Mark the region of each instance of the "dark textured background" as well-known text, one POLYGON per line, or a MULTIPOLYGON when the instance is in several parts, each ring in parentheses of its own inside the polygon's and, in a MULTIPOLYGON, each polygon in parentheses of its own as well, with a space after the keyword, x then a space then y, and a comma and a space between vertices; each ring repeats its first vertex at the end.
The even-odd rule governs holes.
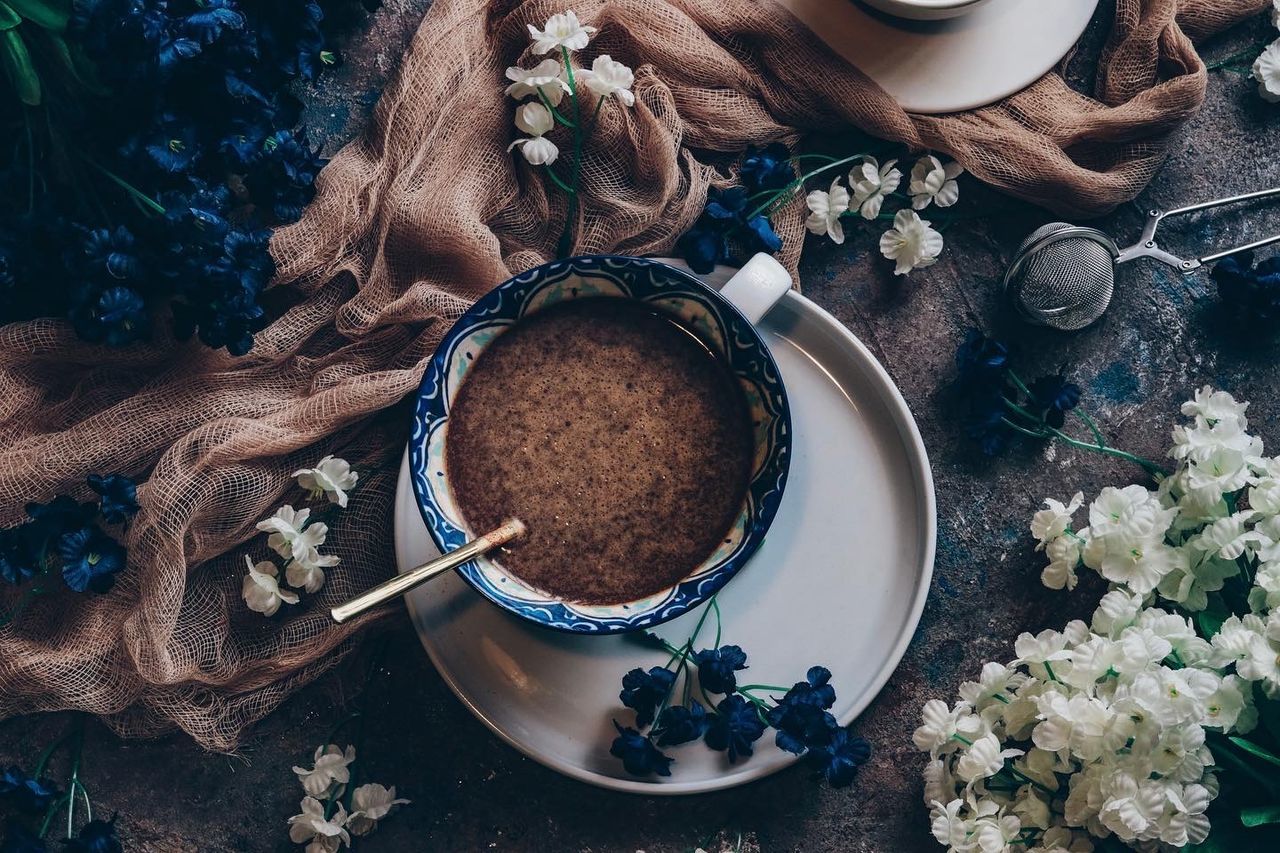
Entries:
MULTIPOLYGON (((969 325, 979 324, 1015 342, 1025 376, 1063 366, 1086 390, 1086 402, 1114 444, 1152 457, 1164 452, 1178 403, 1207 381, 1254 402, 1249 415, 1266 440, 1279 443, 1280 379, 1272 346, 1254 346, 1221 312, 1208 276, 1183 277, 1150 265, 1130 265, 1120 277, 1114 307, 1098 325, 1073 337, 1027 328, 1003 309, 996 283, 1013 248, 1046 214, 1002 199, 968 182, 960 211, 995 216, 949 229, 944 257, 934 268, 895 281, 875 248, 879 230, 859 228, 843 247, 812 239, 801 266, 803 291, 848 325, 882 360, 914 411, 931 456, 938 494, 938 554, 933 588, 920 628, 899 670, 858 725, 878 751, 854 787, 838 792, 814 785, 798 767, 736 791, 677 799, 649 799, 601 791, 550 772, 497 740, 459 704, 431 668, 404 616, 389 620, 386 661, 373 689, 363 761, 367 773, 415 801, 359 845, 366 851, 472 850, 681 851, 702 844, 715 851, 741 837, 746 850, 933 851, 918 775, 924 760, 909 743, 921 704, 930 697, 947 697, 987 659, 1008 660, 1017 633, 1057 625, 1089 611, 1099 589, 1087 582, 1073 594, 1043 591, 1025 526, 1040 499, 1137 479, 1136 468, 1083 453, 1023 446, 996 460, 981 457, 963 437, 947 386, 954 348, 969 325)), ((91 721, 82 772, 101 814, 118 810, 127 849, 147 851, 290 851, 285 820, 297 811, 299 790, 290 766, 307 760, 361 682, 358 660, 294 697, 255 729, 238 757, 207 754, 180 735, 149 742, 122 742, 91 721)), ((1145 211, 1280 183, 1275 157, 1280 107, 1259 100, 1252 82, 1232 72, 1212 74, 1205 109, 1176 140, 1171 158, 1144 196, 1096 224, 1122 241, 1137 237, 1145 211)), ((311 93, 307 122, 333 152, 360 129, 430 0, 392 0, 348 38, 346 64, 311 93)), ((1194 249, 1262 236, 1280 227, 1280 216, 1257 212, 1193 222, 1170 236, 1172 244, 1194 249)), ((66 714, 0 723, 0 762, 31 765, 40 749, 67 727, 66 714)), ((1266 36, 1261 20, 1211 41, 1203 50, 1209 59, 1234 53, 1266 36)), ((1070 72, 1086 88, 1109 5, 1105 2, 1070 72)))

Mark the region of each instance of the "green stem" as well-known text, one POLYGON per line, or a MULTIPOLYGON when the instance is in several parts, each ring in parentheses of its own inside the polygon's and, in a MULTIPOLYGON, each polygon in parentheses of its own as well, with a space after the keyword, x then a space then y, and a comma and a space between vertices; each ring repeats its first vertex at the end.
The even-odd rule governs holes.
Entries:
POLYGON ((773 202, 785 196, 789 196, 797 187, 801 187, 810 179, 833 169, 863 158, 866 154, 858 153, 829 163, 805 173, 781 189, 776 191, 771 199, 760 205, 749 213, 744 219, 749 220, 769 208, 773 202))
POLYGON ((578 193, 581 171, 583 141, 581 105, 568 49, 562 46, 561 51, 574 112, 573 143, 574 147, 569 194, 567 202, 565 229, 560 242, 560 256, 567 256, 572 247, 572 235, 578 207, 578 193))
POLYGON ((1074 411, 1077 415, 1087 426, 1094 436, 1098 447, 1106 446, 1106 441, 1095 421, 1083 408, 1078 406, 1074 411))
POLYGON ((790 688, 782 686, 765 684, 750 684, 748 685, 741 686, 737 689, 740 691, 764 690, 775 691, 788 691, 790 688))
POLYGON ((1027 776, 1018 770, 1011 763, 1007 762, 1005 767, 1012 775, 1021 780, 1032 785, 1052 797, 1056 792, 1037 781, 1027 776))
POLYGON ((53 818, 71 796, 69 791, 50 804, 40 828, 38 835, 42 838, 46 835, 51 825, 53 818))
POLYGON ((88 164, 125 191, 136 201, 144 207, 159 215, 166 214, 166 209, 156 201, 125 180, 77 150, 77 155, 88 164))
POLYGON ((1043 665, 1050 680, 1060 683, 1049 661, 1045 661, 1043 665))
POLYGON ((591 121, 594 126, 602 109, 605 100, 605 96, 601 96, 598 101, 592 115, 591 121))
POLYGON ((560 114, 556 108, 550 101, 540 87, 537 91, 541 101, 551 114, 556 122, 568 128, 575 128, 578 126, 572 121, 560 114))
POLYGON ((575 194, 575 190, 555 174, 555 173, 549 165, 546 169, 546 173, 559 188, 571 197, 575 194))
POLYGON ((713 644, 713 648, 718 649, 720 648, 722 625, 721 611, 715 598, 713 597, 710 602, 711 607, 714 608, 716 619, 716 626, 715 639, 713 644))
MULTIPOLYGON (((71 767, 68 791, 67 818, 67 840, 74 837, 75 795, 76 786, 81 784, 78 776, 82 756, 84 737, 84 727, 83 718, 79 718, 75 734, 75 742, 71 767)), ((84 795, 87 804, 88 801, 87 791, 84 795)))

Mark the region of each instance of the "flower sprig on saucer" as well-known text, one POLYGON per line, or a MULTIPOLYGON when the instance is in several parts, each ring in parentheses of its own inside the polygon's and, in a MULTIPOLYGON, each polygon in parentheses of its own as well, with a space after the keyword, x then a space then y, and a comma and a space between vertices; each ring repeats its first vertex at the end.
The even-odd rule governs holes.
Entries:
POLYGON ((0 627, 14 621, 31 600, 49 590, 48 581, 55 574, 60 575, 64 584, 75 592, 106 593, 113 586, 116 574, 126 566, 126 549, 109 529, 125 529, 139 509, 135 482, 119 473, 106 476, 91 475, 86 482, 98 497, 98 501, 80 502, 67 495, 58 495, 46 504, 33 502, 26 506, 28 520, 17 526, 0 531, 0 578, 14 585, 27 584, 25 592, 13 609, 0 617, 0 627))
POLYGON ((590 68, 575 67, 572 53, 586 47, 597 28, 581 23, 573 10, 551 16, 541 29, 528 25, 534 55, 557 54, 558 58, 548 58, 531 68, 509 67, 505 75, 511 82, 504 92, 521 103, 515 113, 515 126, 527 136, 515 139, 507 150, 517 149, 531 165, 544 168, 546 176, 568 196, 568 206, 565 229, 558 249, 562 256, 568 253, 571 242, 571 231, 578 204, 583 148, 590 128, 610 98, 623 107, 632 107, 636 99, 631 89, 635 79, 632 69, 607 54, 597 55, 590 68), (553 167, 560 155, 560 146, 549 137, 559 124, 573 140, 567 179, 559 175, 553 167), (563 100, 568 96, 568 108, 562 111, 563 100))
POLYGON ((628 774, 669 776, 673 759, 658 749, 702 740, 709 749, 725 753, 729 764, 752 757, 757 740, 773 727, 777 746, 796 755, 805 755, 817 774, 837 788, 851 784, 859 768, 870 756, 870 744, 841 726, 829 710, 836 699, 827 668, 811 666, 804 679, 789 688, 765 684, 739 684, 737 673, 748 668, 746 653, 737 645, 721 645, 720 608, 713 597, 704 610, 690 638, 679 648, 647 632, 641 638, 671 655, 665 664, 648 669, 636 668, 623 675, 620 702, 635 712, 635 725, 625 727, 614 721, 617 734, 609 753, 621 761, 628 774), (717 618, 713 645, 696 651, 698 636, 711 613, 717 618))
POLYGON ((15 764, 0 772, 0 801, 10 813, 0 836, 0 851, 7 853, 46 853, 52 849, 45 837, 62 832, 54 822, 60 813, 65 810, 65 833, 60 849, 69 853, 122 853, 124 848, 116 832, 116 815, 109 820, 94 817, 89 792, 80 776, 84 739, 84 717, 78 714, 69 732, 45 747, 29 775, 15 764), (69 770, 65 790, 60 789, 46 774, 55 756, 65 748, 68 753, 69 770), (83 804, 85 822, 76 830, 76 818, 79 804, 83 804))
POLYGON ((967 431, 987 455, 996 455, 1014 438, 1020 436, 1038 440, 1059 441, 1070 446, 1120 458, 1136 463, 1157 478, 1165 473, 1160 464, 1109 446, 1093 418, 1079 406, 1082 390, 1061 373, 1046 375, 1027 384, 1011 367, 1009 347, 975 329, 969 331, 956 353, 957 373, 955 383, 968 409, 967 431), (1092 441, 1081 440, 1063 432, 1068 413, 1078 419, 1089 431, 1092 441))
MULTIPOLYGON (((270 517, 258 523, 257 529, 269 534, 267 545, 285 561, 285 580, 288 586, 310 593, 316 593, 325 583, 325 570, 340 563, 339 556, 322 554, 318 551, 326 543, 329 527, 321 518, 323 510, 313 513, 311 508, 296 509, 292 504, 284 504, 270 517)), ((327 498, 330 512, 347 507, 350 492, 356 485, 359 477, 346 460, 327 455, 315 467, 298 470, 292 475, 312 499, 327 498)), ((255 562, 246 554, 248 570, 242 584, 242 597, 249 608, 266 616, 273 616, 283 604, 297 604, 300 600, 298 593, 281 586, 278 565, 271 559, 255 562)))
POLYGON ((740 186, 711 189, 703 217, 679 240, 679 251, 695 272, 708 273, 716 264, 734 261, 733 243, 741 243, 748 253, 778 251, 783 243, 774 231, 771 215, 817 178, 825 183, 807 193, 805 200, 809 213, 804 225, 812 233, 842 245, 845 239, 845 223, 851 220, 886 221, 893 224, 880 238, 880 252, 895 263, 895 276, 935 264, 944 246, 942 234, 916 212, 928 207, 945 208, 954 205, 960 196, 957 179, 964 170, 957 162, 944 163, 936 156, 927 153, 915 162, 906 186, 896 158, 881 162, 876 153, 861 152, 844 157, 813 153, 793 155, 784 144, 774 143, 763 148, 749 147, 739 169, 740 186), (806 164, 815 164, 810 170, 800 171, 806 164), (837 173, 828 184, 825 176, 837 173))

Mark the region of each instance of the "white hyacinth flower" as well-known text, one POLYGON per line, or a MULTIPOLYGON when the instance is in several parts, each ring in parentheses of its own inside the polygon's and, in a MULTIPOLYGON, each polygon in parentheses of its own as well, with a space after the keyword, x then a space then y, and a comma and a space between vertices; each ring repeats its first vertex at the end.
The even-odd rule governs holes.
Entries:
POLYGON ((506 68, 505 77, 513 82, 505 89, 505 94, 517 100, 523 100, 530 96, 536 96, 540 93, 553 105, 558 105, 569 87, 562 77, 562 66, 558 60, 547 58, 531 69, 523 69, 515 66, 506 68))
POLYGON ((1001 742, 995 734, 989 733, 977 740, 961 754, 955 765, 955 774, 964 782, 974 782, 994 775, 1003 769, 1006 759, 1025 754, 1022 749, 1001 749, 1001 742))
POLYGON ((865 220, 875 220, 881 211, 884 198, 897 190, 902 180, 902 174, 896 167, 897 159, 890 159, 881 167, 873 157, 866 157, 860 166, 854 168, 849 174, 849 182, 853 192, 853 206, 865 220))
POLYGON ((327 540, 328 526, 322 522, 307 523, 310 516, 310 509, 296 510, 290 505, 283 505, 271 517, 256 524, 258 530, 269 533, 268 545, 281 556, 308 565, 318 565, 322 559, 317 550, 327 540))
POLYGON ((879 245, 882 255, 888 259, 896 261, 894 275, 905 275, 913 270, 930 266, 935 263, 944 246, 943 236, 931 227, 930 221, 921 219, 915 211, 903 209, 896 212, 892 229, 882 235, 879 245))
POLYGON ((333 784, 345 785, 350 779, 349 765, 354 761, 356 756, 354 746, 348 746, 344 751, 333 743, 326 746, 317 746, 314 756, 313 767, 308 769, 297 766, 292 767, 307 794, 313 797, 323 797, 333 784))
POLYGON ((286 581, 290 586, 303 589, 308 593, 316 593, 323 585, 326 578, 323 569, 337 565, 341 559, 335 555, 321 555, 317 552, 311 552, 307 559, 290 561, 286 567, 286 581))
POLYGON ((543 136, 554 127, 555 120, 550 111, 541 102, 529 102, 518 108, 515 117, 515 123, 518 128, 532 136, 513 141, 508 148, 508 152, 519 146, 522 154, 531 165, 549 165, 557 160, 559 149, 555 144, 543 136))
POLYGON ((614 60, 608 54, 596 56, 591 69, 583 69, 577 73, 577 81, 601 99, 614 95, 624 105, 629 107, 634 105, 635 97, 631 89, 634 82, 634 74, 631 68, 614 60))
POLYGON ((1280 102, 1280 39, 1269 45, 1257 58, 1253 64, 1252 69, 1253 78, 1258 81, 1260 97, 1271 103, 1280 102))
POLYGON ((290 817, 288 821, 290 827, 289 834, 290 840, 297 844, 307 843, 305 853, 335 853, 341 845, 350 845, 350 835, 343 825, 348 818, 344 807, 339 803, 334 813, 326 819, 324 804, 309 795, 300 802, 301 814, 290 817))
POLYGON ((917 161, 912 170, 909 186, 913 209, 922 210, 932 203, 940 207, 947 207, 955 204, 959 197, 958 176, 964 172, 963 166, 954 161, 945 165, 936 156, 926 155, 917 161))
POLYGON ((817 236, 827 235, 834 243, 843 244, 845 237, 840 217, 849 210, 851 195, 836 177, 832 182, 828 191, 815 190, 806 195, 806 204, 810 212, 805 224, 807 229, 817 236))
POLYGON ((352 469, 347 461, 327 454, 314 468, 299 469, 292 474, 302 488, 308 490, 314 498, 322 494, 326 495, 329 501, 343 508, 347 507, 348 499, 347 491, 353 488, 358 480, 358 473, 352 469))
POLYGON ((297 594, 280 588, 278 578, 278 570, 275 564, 270 561, 263 561, 256 564, 246 555, 245 559, 248 567, 248 573, 242 583, 242 598, 249 609, 269 617, 276 613, 282 603, 297 604, 299 600, 297 594))
POLYGON ((378 783, 370 783, 356 787, 352 793, 352 803, 353 811, 345 823, 352 835, 359 836, 367 835, 375 829, 378 822, 388 816, 395 806, 410 803, 408 799, 396 798, 395 786, 388 788, 378 783))
POLYGON ((581 24, 573 10, 549 17, 541 30, 531 25, 527 25, 530 37, 533 42, 531 49, 533 53, 541 55, 560 48, 571 50, 579 50, 587 46, 591 35, 597 31, 595 27, 581 24))

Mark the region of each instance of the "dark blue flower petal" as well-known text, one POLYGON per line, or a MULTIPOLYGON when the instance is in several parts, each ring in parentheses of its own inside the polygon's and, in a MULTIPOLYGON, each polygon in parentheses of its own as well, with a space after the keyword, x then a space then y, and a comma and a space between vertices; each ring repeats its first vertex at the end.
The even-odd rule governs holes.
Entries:
POLYGON ((658 706, 665 700, 675 682, 675 672, 662 667, 653 667, 647 672, 640 668, 634 669, 625 674, 622 680, 622 690, 619 695, 620 700, 624 706, 633 709, 636 713, 636 720, 638 728, 644 728, 652 722, 658 706))
POLYGON ((1033 411, 1042 415, 1051 426, 1061 429, 1065 420, 1065 413, 1073 409, 1079 404, 1082 392, 1079 386, 1066 380, 1061 374, 1042 377, 1032 382, 1027 388, 1031 393, 1031 406, 1033 411))
POLYGON ((747 656, 738 645, 727 645, 717 649, 708 649, 697 652, 692 658, 698 669, 699 684, 707 691, 718 694, 730 694, 736 690, 736 679, 733 672, 746 669, 747 656))
POLYGON ((775 738, 779 747, 794 754, 799 754, 810 748, 828 743, 837 723, 828 710, 835 702, 835 693, 829 682, 831 675, 825 667, 815 666, 808 671, 805 681, 795 683, 768 713, 768 723, 777 730, 775 738))
POLYGON ((672 746, 696 740, 702 737, 711 722, 703 706, 696 700, 692 700, 689 706, 672 706, 664 709, 658 717, 653 729, 658 746, 672 746))
POLYGON ((624 768, 630 774, 641 777, 656 774, 662 776, 671 776, 669 767, 673 760, 659 751, 651 740, 630 727, 624 728, 614 721, 618 736, 611 745, 610 754, 622 760, 624 768))
POLYGON ((766 725, 760 716, 755 705, 737 693, 724 698, 716 707, 716 713, 706 731, 703 741, 712 749, 726 752, 730 764, 734 763, 740 758, 749 758, 753 753, 753 745, 764 733, 766 725))
POLYGON ((83 592, 92 587, 97 592, 109 587, 110 579, 125 566, 126 551, 117 541, 93 525, 81 529, 62 534, 57 543, 57 549, 62 561, 62 576, 68 587, 77 592, 83 592))
POLYGON ((740 185, 722 190, 715 188, 710 189, 705 214, 714 220, 733 220, 745 213, 748 197, 748 190, 740 185))
POLYGON ((958 379, 961 384, 970 384, 976 382, 988 382, 995 378, 1001 377, 1008 363, 1008 349, 1003 343, 987 337, 975 329, 970 329, 955 355, 958 379))
POLYGON ((16 766, 10 765, 0 775, 0 798, 16 810, 25 813, 43 813, 57 796, 59 792, 47 778, 32 778, 16 766))
POLYGON ((17 820, 11 818, 5 823, 4 837, 0 844, 0 853, 47 853, 48 849, 44 841, 25 825, 17 820))
POLYGON ((782 240, 774 231, 771 221, 764 214, 759 214, 745 221, 745 226, 754 238, 756 250, 771 253, 779 251, 782 246, 782 240))
POLYGON ((790 161, 790 153, 784 144, 774 142, 763 149, 752 146, 748 148, 741 167, 740 176, 744 185, 752 194, 766 190, 774 190, 784 188, 796 178, 794 169, 790 161))
POLYGON ((725 234, 719 229, 707 227, 695 227, 681 236, 677 243, 677 251, 695 273, 704 274, 712 272, 717 264, 728 259, 728 246, 725 234))
POLYGON ((108 822, 98 819, 87 822, 80 830, 76 839, 65 842, 65 849, 71 853, 123 853, 123 846, 117 834, 115 827, 117 816, 113 816, 108 822))
POLYGON ((826 744, 813 747, 809 753, 809 759, 826 779, 831 786, 836 788, 848 786, 854 779, 858 770, 871 756, 871 747, 865 739, 853 736, 844 728, 837 728, 831 734, 830 738, 826 744))
POLYGON ((104 518, 110 523, 123 523, 131 519, 139 509, 136 497, 136 485, 133 480, 120 474, 112 474, 105 477, 98 475, 90 475, 87 479, 89 486, 100 496, 99 509, 104 518))

